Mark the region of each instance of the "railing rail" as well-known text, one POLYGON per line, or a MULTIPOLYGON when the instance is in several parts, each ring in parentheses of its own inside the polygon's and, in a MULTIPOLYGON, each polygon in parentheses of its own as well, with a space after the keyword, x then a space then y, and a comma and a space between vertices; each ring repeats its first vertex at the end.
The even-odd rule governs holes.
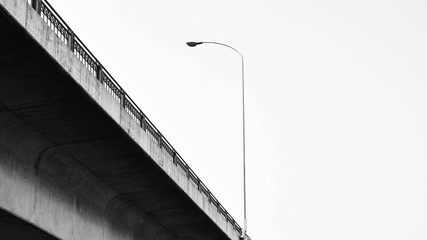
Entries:
MULTIPOLYGON (((206 195, 210 202, 216 206, 219 213, 223 215, 227 221, 231 223, 236 231, 241 234, 242 229, 234 219, 220 203, 174 148, 130 97, 117 82, 107 70, 76 35, 49 3, 45 0, 27 0, 27 1, 55 33, 70 49, 89 71, 92 74, 101 82, 106 89, 129 115, 158 143, 159 147, 163 148, 172 158, 175 165, 183 169, 187 176, 187 178, 195 183, 201 193, 206 195)), ((247 239, 250 239, 247 235, 247 239)))

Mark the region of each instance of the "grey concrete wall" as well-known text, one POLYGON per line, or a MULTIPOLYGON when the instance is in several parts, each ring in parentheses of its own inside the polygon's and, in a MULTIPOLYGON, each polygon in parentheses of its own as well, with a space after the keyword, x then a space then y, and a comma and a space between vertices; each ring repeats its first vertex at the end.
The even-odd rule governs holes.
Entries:
POLYGON ((113 189, 106 185, 59 148, 51 143, 31 127, 11 113, 0 108, 0 203, 1 207, 45 230, 60 239, 103 239, 107 240, 120 239, 176 239, 159 225, 153 221, 140 210, 121 196, 113 189))
MULTIPOLYGON (((147 225, 141 220, 150 221, 143 213, 124 200, 118 199, 115 191, 104 185, 79 165, 66 160, 67 156, 59 150, 54 148, 46 139, 28 129, 20 128, 17 120, 12 120, 13 116, 3 116, 1 120, 0 151, 0 159, 5 163, 0 166, 0 205, 9 211, 30 221, 61 239, 151 239, 155 234, 158 239, 173 239, 155 224, 147 225), (88 192, 96 191, 98 198, 94 199, 89 198, 88 192), (54 214, 52 219, 46 215, 46 211, 54 214), (17 145, 21 146, 26 151, 18 151, 17 145), (74 176, 64 180, 64 176, 74 176), (154 226, 147 230, 147 226, 154 226)), ((207 195, 199 191, 197 185, 191 181, 183 170, 174 164, 169 154, 159 146, 156 140, 147 132, 143 130, 121 106, 118 102, 55 34, 32 8, 28 5, 26 0, 0 0, 0 3, 16 20, 62 67, 129 135, 177 184, 232 240, 238 240, 238 233, 233 226, 209 199, 207 195)))

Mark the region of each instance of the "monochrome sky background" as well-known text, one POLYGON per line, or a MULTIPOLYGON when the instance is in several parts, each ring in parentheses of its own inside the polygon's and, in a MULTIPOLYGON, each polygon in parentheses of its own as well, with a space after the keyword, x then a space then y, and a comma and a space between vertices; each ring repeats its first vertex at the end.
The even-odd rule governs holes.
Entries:
POLYGON ((241 115, 240 57, 234 52, 221 46, 206 45, 190 48, 184 44, 188 41, 215 41, 229 44, 242 52, 245 58, 246 96, 248 232, 252 239, 329 240, 427 239, 427 2, 422 0, 301 0, 297 1, 269 0, 179 0, 134 1, 90 0, 48 0, 61 16, 127 92, 238 222, 242 226, 241 115))

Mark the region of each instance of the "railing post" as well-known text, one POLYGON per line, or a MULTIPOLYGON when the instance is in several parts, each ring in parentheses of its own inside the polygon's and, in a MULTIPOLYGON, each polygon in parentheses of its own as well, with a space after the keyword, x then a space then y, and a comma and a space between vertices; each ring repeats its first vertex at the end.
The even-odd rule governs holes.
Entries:
POLYGON ((125 94, 123 90, 119 91, 121 92, 120 99, 120 103, 122 108, 125 109, 125 102, 126 98, 125 100, 125 94))
POLYGON ((145 117, 143 113, 140 113, 140 126, 145 132, 146 130, 146 122, 145 117))
POLYGON ((72 29, 68 29, 68 39, 67 43, 72 52, 74 53, 75 37, 74 33, 70 30, 72 29))
POLYGON ((103 83, 103 71, 101 65, 98 63, 97 62, 96 69, 96 76, 98 80, 102 83, 103 83))
POLYGON ((158 136, 158 140, 159 148, 162 148, 163 146, 163 139, 161 134, 159 131, 158 136))
POLYGON ((177 165, 177 154, 175 151, 173 154, 173 161, 174 165, 177 165))
POLYGON ((36 12, 40 15, 41 15, 41 0, 31 0, 31 5, 36 12))

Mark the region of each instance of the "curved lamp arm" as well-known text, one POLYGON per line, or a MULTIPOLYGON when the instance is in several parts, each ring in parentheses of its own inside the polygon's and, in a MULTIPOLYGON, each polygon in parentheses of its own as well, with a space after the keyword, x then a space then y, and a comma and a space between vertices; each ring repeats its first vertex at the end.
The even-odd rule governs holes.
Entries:
POLYGON ((205 44, 212 44, 221 45, 229 48, 233 50, 239 54, 241 57, 243 62, 243 57, 242 53, 241 53, 236 49, 226 44, 218 42, 187 42, 186 44, 190 47, 194 47, 198 45, 205 44))

